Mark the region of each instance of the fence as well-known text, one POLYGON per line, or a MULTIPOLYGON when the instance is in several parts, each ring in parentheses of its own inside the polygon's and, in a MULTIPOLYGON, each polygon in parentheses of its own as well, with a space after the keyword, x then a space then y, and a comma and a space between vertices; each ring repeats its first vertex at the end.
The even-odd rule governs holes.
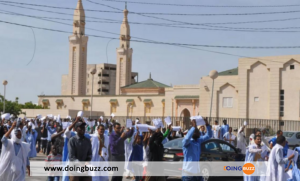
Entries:
MULTIPOLYGON (((288 131, 300 131, 300 121, 288 120, 283 120, 285 121, 280 120, 258 119, 235 118, 218 117, 212 117, 211 120, 210 124, 214 124, 214 120, 218 120, 220 125, 224 124, 223 123, 223 120, 227 120, 228 125, 234 129, 232 130, 235 130, 241 127, 244 123, 246 120, 248 125, 247 125, 246 129, 247 135, 251 134, 253 129, 256 128, 266 128, 268 131, 268 135, 272 136, 276 134, 277 130, 288 131)), ((160 118, 158 119, 164 120, 165 117, 144 117, 134 116, 130 117, 122 116, 117 116, 113 118, 118 121, 121 125, 125 125, 126 119, 130 119, 134 120, 139 117, 140 123, 145 124, 152 124, 152 120, 155 119, 160 118)), ((190 126, 191 121, 189 117, 171 117, 172 122, 174 126, 180 126, 185 130, 189 128, 190 126)), ((107 116, 103 116, 104 119, 111 119, 111 117, 107 116)), ((92 119, 97 119, 100 117, 92 117, 92 119)))

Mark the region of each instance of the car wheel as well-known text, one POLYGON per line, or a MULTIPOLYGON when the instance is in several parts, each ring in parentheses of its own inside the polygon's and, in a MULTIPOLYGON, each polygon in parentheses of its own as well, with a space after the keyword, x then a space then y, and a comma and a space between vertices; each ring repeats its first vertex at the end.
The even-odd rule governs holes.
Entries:
POLYGON ((206 166, 204 166, 201 170, 202 176, 204 181, 209 181, 210 179, 210 169, 206 166))

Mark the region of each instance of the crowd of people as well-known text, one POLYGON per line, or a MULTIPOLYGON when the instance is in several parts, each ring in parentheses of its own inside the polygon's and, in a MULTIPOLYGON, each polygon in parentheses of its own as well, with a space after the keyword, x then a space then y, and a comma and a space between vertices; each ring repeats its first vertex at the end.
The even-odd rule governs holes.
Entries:
MULTIPOLYGON (((0 165, 0 178, 6 180, 21 181, 25 180, 26 173, 30 176, 30 160, 35 157, 40 153, 46 156, 46 162, 61 161, 65 162, 70 161, 82 161, 86 162, 93 161, 102 162, 107 165, 109 161, 125 162, 126 177, 138 181, 144 180, 149 181, 164 181, 165 177, 154 176, 146 169, 160 173, 163 169, 159 168, 151 168, 151 162, 163 161, 164 149, 163 143, 179 138, 183 138, 182 147, 184 156, 182 170, 182 180, 191 181, 200 181, 204 178, 200 176, 192 176, 190 175, 200 173, 200 165, 196 166, 191 163, 200 161, 201 147, 201 143, 211 138, 224 140, 233 146, 239 148, 240 152, 245 154, 245 162, 266 161, 268 165, 267 173, 269 173, 270 177, 248 176, 244 176, 244 180, 251 181, 265 180, 270 181, 283 181, 285 178, 285 173, 292 168, 292 160, 294 155, 287 156, 288 145, 282 131, 277 131, 277 136, 268 142, 265 137, 266 129, 255 130, 250 136, 248 142, 245 135, 246 122, 238 129, 236 134, 233 133, 233 129, 228 125, 226 120, 223 120, 223 125, 220 126, 217 119, 212 126, 208 123, 207 119, 203 119, 203 124, 199 125, 196 118, 191 120, 191 128, 185 131, 181 130, 181 128, 174 130, 172 124, 167 124, 166 129, 161 121, 155 121, 153 126, 149 126, 147 130, 140 131, 141 125, 139 119, 133 120, 129 127, 125 127, 111 117, 111 119, 104 119, 101 117, 97 120, 89 120, 81 116, 77 116, 74 120, 69 116, 63 119, 58 116, 49 115, 44 117, 40 115, 33 119, 21 118, 15 118, 8 114, 4 114, 0 123, 0 136, 1 140, 0 145, 1 150, 0 165), (143 167, 131 167, 130 163, 136 161, 143 161, 143 167)), ((61 179, 64 181, 109 181, 108 173, 102 172, 100 176, 89 176, 81 177, 65 175, 61 177, 53 175, 48 177, 48 181, 58 181, 61 179)), ((112 181, 121 181, 123 177, 118 175, 112 175, 112 181)))

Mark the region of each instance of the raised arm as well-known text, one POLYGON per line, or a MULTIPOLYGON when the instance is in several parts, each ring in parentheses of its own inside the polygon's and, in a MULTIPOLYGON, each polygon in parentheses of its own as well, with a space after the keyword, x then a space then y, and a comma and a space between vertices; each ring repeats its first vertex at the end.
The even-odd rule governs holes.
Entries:
POLYGON ((51 141, 54 141, 54 139, 62 135, 63 133, 64 135, 65 130, 65 129, 60 132, 56 134, 53 134, 51 137, 51 141))
POLYGON ((74 128, 76 123, 80 120, 80 117, 76 117, 75 121, 69 126, 69 131, 70 131, 74 128))
POLYGON ((183 148, 184 147, 188 146, 194 133, 195 129, 197 129, 197 127, 196 120, 192 120, 192 127, 188 132, 182 141, 183 144, 183 148))
POLYGON ((164 134, 163 135, 163 139, 164 139, 169 136, 169 132, 170 133, 172 128, 172 124, 171 123, 168 127, 168 128, 164 134))

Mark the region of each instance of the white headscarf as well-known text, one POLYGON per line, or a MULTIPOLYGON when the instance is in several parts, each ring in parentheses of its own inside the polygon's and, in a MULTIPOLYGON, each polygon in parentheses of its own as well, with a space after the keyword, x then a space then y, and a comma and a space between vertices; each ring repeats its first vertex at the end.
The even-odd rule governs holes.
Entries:
POLYGON ((20 144, 22 141, 22 139, 18 139, 16 135, 17 135, 17 131, 20 131, 22 135, 22 132, 20 128, 12 130, 15 132, 12 134, 12 140, 15 144, 16 143, 20 144))

